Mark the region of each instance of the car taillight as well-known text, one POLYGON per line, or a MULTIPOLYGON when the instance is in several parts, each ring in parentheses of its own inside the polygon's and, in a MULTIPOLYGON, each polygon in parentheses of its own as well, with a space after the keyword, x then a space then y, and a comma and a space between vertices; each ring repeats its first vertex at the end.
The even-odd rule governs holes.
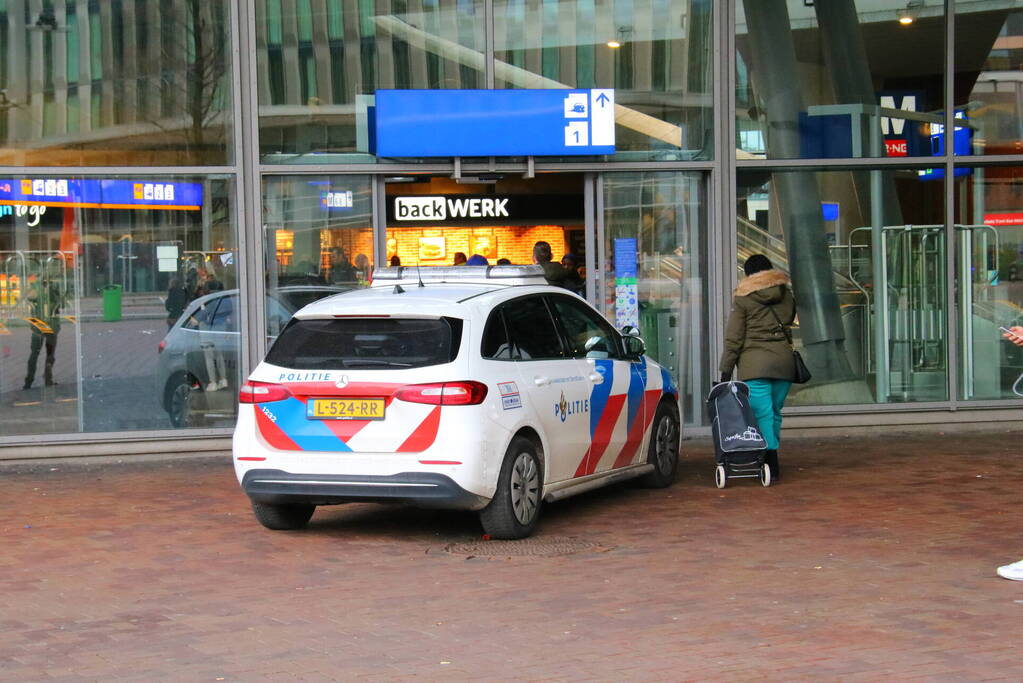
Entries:
POLYGON ((262 403, 283 400, 291 397, 291 393, 283 386, 278 384, 253 381, 246 381, 239 390, 239 402, 243 404, 250 403, 262 403))
POLYGON ((165 349, 167 346, 167 344, 166 340, 161 340, 158 345, 158 353, 162 353, 165 349))
POLYGON ((474 405, 482 403, 486 396, 488 390, 485 384, 473 381, 418 384, 405 386, 396 393, 395 398, 408 402, 441 405, 474 405))

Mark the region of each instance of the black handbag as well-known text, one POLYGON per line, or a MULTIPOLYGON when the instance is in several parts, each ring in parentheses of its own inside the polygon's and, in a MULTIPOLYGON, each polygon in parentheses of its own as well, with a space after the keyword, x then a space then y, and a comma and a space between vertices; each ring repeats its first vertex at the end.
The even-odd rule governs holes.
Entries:
POLYGON ((767 306, 778 323, 792 350, 794 366, 794 376, 792 380, 794 384, 803 384, 809 382, 812 377, 799 352, 795 350, 791 333, 787 327, 780 322, 780 319, 772 306, 767 306))

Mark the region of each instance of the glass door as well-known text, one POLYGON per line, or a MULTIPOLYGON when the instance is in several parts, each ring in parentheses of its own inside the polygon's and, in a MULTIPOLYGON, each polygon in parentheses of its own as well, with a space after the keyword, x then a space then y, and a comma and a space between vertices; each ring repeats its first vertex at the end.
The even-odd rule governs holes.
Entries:
POLYGON ((597 232, 596 269, 599 275, 593 295, 600 310, 620 329, 627 324, 639 329, 650 356, 668 369, 680 388, 684 419, 687 424, 699 424, 703 419, 709 366, 707 332, 707 234, 701 227, 707 225, 706 177, 700 172, 625 172, 604 174, 596 178, 597 232))

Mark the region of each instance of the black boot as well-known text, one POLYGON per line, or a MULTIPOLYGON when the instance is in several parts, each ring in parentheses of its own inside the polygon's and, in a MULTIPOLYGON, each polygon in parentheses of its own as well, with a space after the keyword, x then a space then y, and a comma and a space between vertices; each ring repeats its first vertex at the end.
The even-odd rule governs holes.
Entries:
POLYGON ((765 461, 771 469, 772 480, 780 480, 780 469, 778 461, 778 451, 774 449, 768 449, 765 453, 765 461))

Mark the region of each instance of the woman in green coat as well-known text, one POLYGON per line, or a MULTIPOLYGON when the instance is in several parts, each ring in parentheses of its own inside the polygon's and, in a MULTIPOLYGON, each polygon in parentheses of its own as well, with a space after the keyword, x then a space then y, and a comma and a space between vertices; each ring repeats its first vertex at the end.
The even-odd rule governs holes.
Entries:
POLYGON ((736 367, 740 379, 749 384, 750 402, 767 445, 766 461, 770 466, 774 477, 779 478, 778 451, 782 419, 781 412, 795 373, 792 350, 788 340, 788 332, 795 318, 796 310, 789 279, 784 273, 774 270, 768 258, 760 253, 746 259, 743 267, 746 275, 734 292, 732 308, 726 325, 724 350, 720 362, 721 381, 729 381, 736 367))

